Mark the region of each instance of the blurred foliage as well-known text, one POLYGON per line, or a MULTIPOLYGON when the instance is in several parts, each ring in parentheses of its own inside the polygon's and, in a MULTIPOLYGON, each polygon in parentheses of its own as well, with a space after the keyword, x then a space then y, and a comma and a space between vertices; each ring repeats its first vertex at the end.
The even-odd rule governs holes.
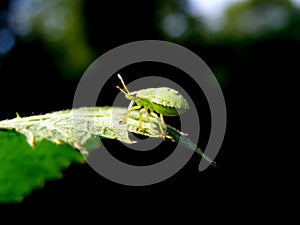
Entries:
MULTIPOLYGON (((106 48, 102 46, 115 47, 123 42, 111 43, 105 43, 117 41, 120 35, 122 39, 130 41, 134 37, 139 40, 139 31, 131 28, 139 28, 134 23, 139 23, 139 18, 144 14, 136 12, 136 19, 134 15, 126 16, 126 12, 116 8, 114 10, 117 15, 112 15, 105 8, 113 8, 115 4, 99 3, 95 1, 75 0, 10 0, 8 14, 2 14, 8 18, 8 26, 11 30, 6 29, 0 30, 7 39, 5 48, 11 49, 15 41, 12 37, 12 32, 18 37, 17 41, 29 42, 38 38, 51 53, 63 76, 73 79, 79 79, 87 67, 96 58, 96 53, 106 48), (124 20, 120 22, 119 13, 124 20), (130 29, 129 33, 123 32, 130 29)), ((147 4, 151 10, 155 7, 152 13, 153 17, 148 13, 146 18, 140 18, 148 26, 154 26, 145 30, 158 31, 159 38, 185 45, 191 45, 196 48, 200 46, 234 46, 238 43, 245 44, 279 36, 285 36, 299 40, 300 32, 299 26, 300 20, 300 11, 292 1, 288 0, 248 0, 232 3, 223 15, 220 28, 215 30, 205 23, 203 15, 192 13, 190 2, 186 0, 178 0, 162 1, 158 0, 147 4)), ((126 7, 131 8, 138 2, 132 2, 126 7)), ((228 82, 224 77, 219 80, 228 82)), ((120 4, 122 8, 127 4, 120 4)), ((135 13, 134 9, 128 13, 135 13)))
POLYGON ((166 39, 181 43, 187 42, 191 42, 195 39, 203 40, 203 35, 205 32, 205 26, 202 22, 202 18, 201 15, 197 16, 189 14, 188 8, 187 1, 181 0, 172 0, 170 1, 158 1, 158 7, 156 11, 156 25, 160 31, 163 38, 166 39))
MULTIPOLYGON (((126 24, 115 22, 111 21, 114 16, 109 17, 110 21, 104 21, 106 16, 102 15, 108 6, 112 8, 114 4, 98 3, 94 1, 76 0, 11 0, 6 14, 1 17, 7 17, 9 29, 4 29, 0 31, 2 38, 6 38, 6 45, 7 51, 13 47, 15 41, 12 37, 12 32, 18 37, 17 41, 29 42, 36 39, 41 40, 49 51, 53 54, 54 59, 61 70, 63 76, 75 79, 80 78, 84 71, 95 58, 97 50, 92 46, 89 39, 94 39, 90 35, 97 36, 97 42, 106 45, 110 35, 115 35, 119 29, 125 41, 129 35, 135 36, 135 34, 123 34, 123 25, 132 31, 126 24), (97 30, 102 30, 103 27, 114 34, 106 34, 97 30), (117 27, 106 26, 107 22, 117 27), (96 9, 92 6, 99 7, 96 9)), ((286 35, 299 40, 300 29, 298 25, 300 21, 300 11, 291 0, 247 0, 234 3, 228 8, 222 18, 222 26, 217 30, 212 30, 205 22, 202 14, 191 13, 191 6, 189 0, 178 0, 162 1, 158 0, 147 4, 151 9, 156 8, 152 13, 154 18, 149 18, 159 32, 160 38, 181 44, 199 46, 217 46, 251 42, 267 38, 286 35)), ((139 22, 137 18, 127 16, 129 22, 139 22)), ((129 3, 128 7, 136 3, 129 3)), ((115 9, 117 13, 122 11, 115 9)))
MULTIPOLYGON (((249 52, 253 46, 257 46, 263 42, 269 42, 270 46, 276 39, 281 45, 291 43, 292 40, 295 44, 300 41, 300 7, 290 0, 246 0, 230 4, 221 17, 219 29, 213 29, 206 24, 203 15, 192 13, 189 4, 188 0, 174 0, 170 1, 159 1, 158 8, 156 13, 157 25, 164 39, 189 47, 201 55, 209 65, 223 88, 231 84, 229 76, 233 79, 234 74, 243 66, 248 67, 247 65, 252 63, 249 52)), ((258 47, 255 54, 260 54, 263 48, 258 47)))
POLYGON ((202 15, 197 15, 191 14, 187 0, 174 1, 159 1, 159 8, 157 11, 157 19, 158 25, 164 37, 170 40, 182 43, 193 43, 199 45, 203 45, 207 44, 211 45, 228 44, 232 42, 244 42, 258 40, 265 38, 271 38, 285 33, 287 29, 293 28, 295 36, 299 39, 299 29, 297 28, 300 22, 300 9, 293 3, 289 0, 247 0, 238 2, 231 4, 222 17, 220 29, 216 30, 211 29, 204 22, 202 15))
POLYGON ((274 1, 266 0, 252 0, 232 5, 226 12, 226 21, 224 26, 219 35, 237 41, 244 41, 248 39, 252 40, 257 39, 272 37, 279 35, 284 32, 287 26, 291 23, 292 19, 300 11, 292 4, 291 4, 289 0, 272 0, 274 1))
POLYGON ((23 39, 29 41, 32 39, 40 39, 53 55, 56 62, 62 71, 61 73, 67 78, 79 78, 90 63, 91 63, 95 56, 93 49, 87 44, 87 32, 85 28, 85 21, 83 11, 85 1, 81 0, 54 0, 50 1, 44 0, 20 0, 18 1, 13 1, 10 8, 11 24, 14 31, 23 39))

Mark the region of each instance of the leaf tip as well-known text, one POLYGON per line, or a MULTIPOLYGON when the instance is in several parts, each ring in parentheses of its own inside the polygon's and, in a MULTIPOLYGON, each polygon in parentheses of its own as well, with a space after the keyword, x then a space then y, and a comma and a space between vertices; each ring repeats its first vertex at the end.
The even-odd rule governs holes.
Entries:
POLYGON ((30 132, 26 134, 26 137, 28 144, 32 147, 36 146, 35 145, 35 138, 32 132, 30 132))
POLYGON ((80 144, 76 142, 75 142, 73 146, 73 147, 77 149, 83 154, 88 154, 88 151, 80 144))
POLYGON ((57 139, 53 139, 53 142, 59 145, 62 145, 63 143, 61 140, 57 139))

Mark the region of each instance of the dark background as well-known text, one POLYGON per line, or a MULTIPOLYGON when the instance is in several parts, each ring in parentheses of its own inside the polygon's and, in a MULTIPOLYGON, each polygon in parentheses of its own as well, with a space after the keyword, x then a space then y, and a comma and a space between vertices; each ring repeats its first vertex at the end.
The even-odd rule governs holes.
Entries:
MULTIPOLYGON (((219 166, 215 168, 209 168, 203 172, 198 172, 199 156, 195 154, 186 166, 170 179, 158 184, 142 187, 125 186, 114 183, 103 178, 87 165, 72 165, 64 171, 64 178, 56 181, 47 181, 43 189, 35 190, 20 204, 11 209, 51 209, 64 212, 69 207, 76 213, 97 208, 98 213, 104 217, 107 212, 114 212, 125 220, 131 221, 135 215, 139 214, 151 219, 164 215, 175 217, 195 216, 200 219, 211 216, 206 213, 219 214, 227 210, 232 212, 224 214, 224 219, 234 219, 236 214, 252 219, 261 214, 265 215, 264 207, 277 204, 280 200, 289 200, 290 191, 279 188, 283 185, 289 188, 293 186, 294 181, 292 163, 295 146, 297 122, 299 99, 299 64, 300 34, 299 29, 300 21, 299 10, 287 1, 251 1, 232 8, 228 13, 226 26, 219 33, 208 33, 199 19, 189 14, 184 10, 184 1, 81 1, 79 8, 81 25, 84 29, 77 39, 66 48, 63 41, 49 41, 34 25, 31 33, 24 35, 17 34, 11 26, 8 17, 11 1, 1 1, 0 27, 8 30, 14 38, 15 44, 10 50, 0 55, 0 92, 1 102, 0 119, 13 118, 16 111, 22 116, 26 116, 71 108, 74 94, 81 75, 91 62, 110 49, 132 41, 154 39, 165 40, 177 43, 190 49, 203 59, 216 75, 223 90, 228 112, 228 124, 224 143, 216 159, 219 166), (234 27, 234 22, 248 10, 253 10, 258 17, 271 7, 267 5, 261 6, 263 2, 273 3, 285 10, 289 17, 284 26, 272 29, 267 26, 255 33, 246 33, 234 27), (185 16, 188 26, 187 32, 177 38, 167 34, 160 25, 164 15, 170 13, 180 13, 185 16), (86 64, 72 67, 72 63, 61 63, 62 59, 71 56, 85 57, 86 64), (90 53, 83 56, 80 50, 78 40, 82 41, 90 53), (63 50, 71 50, 74 45, 73 52, 68 56, 63 50), (246 207, 255 204, 250 213, 246 207), (182 210, 190 213, 184 215, 182 210)), ((129 73, 150 75, 176 73, 184 78, 177 83, 185 86, 189 85, 183 73, 166 65, 146 63, 123 69, 129 73)), ((199 146, 205 147, 209 131, 209 123, 203 122, 204 129, 199 146)), ((205 102, 205 98, 199 89, 189 88, 189 94, 205 102)), ((112 86, 119 83, 117 79, 112 79, 111 93, 107 97, 107 102, 119 92, 112 86)), ((209 120, 209 110, 205 107, 200 119, 209 120)), ((174 148, 173 144, 165 144, 161 150, 174 148)), ((162 157, 157 152, 149 157, 162 157)), ((75 32, 66 35, 79 35, 75 32)))

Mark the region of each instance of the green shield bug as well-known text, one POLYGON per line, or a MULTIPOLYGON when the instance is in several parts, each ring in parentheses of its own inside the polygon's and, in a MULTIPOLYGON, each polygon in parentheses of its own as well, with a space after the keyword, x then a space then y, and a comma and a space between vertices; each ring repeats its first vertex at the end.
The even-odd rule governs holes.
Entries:
POLYGON ((190 108, 185 98, 177 91, 168 87, 150 88, 139 90, 140 91, 129 92, 120 74, 118 76, 123 86, 124 90, 118 86, 116 86, 121 92, 125 94, 125 97, 131 101, 125 114, 124 119, 119 123, 126 123, 129 115, 131 111, 140 109, 140 112, 138 130, 142 128, 142 114, 146 112, 146 118, 149 122, 149 114, 157 119, 158 123, 163 139, 165 139, 165 133, 162 127, 166 125, 162 116, 177 116, 183 113, 190 108))

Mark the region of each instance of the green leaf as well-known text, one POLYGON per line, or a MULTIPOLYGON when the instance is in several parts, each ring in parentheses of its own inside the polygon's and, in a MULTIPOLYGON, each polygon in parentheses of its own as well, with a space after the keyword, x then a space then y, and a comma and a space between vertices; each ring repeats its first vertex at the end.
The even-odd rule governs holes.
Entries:
MULTIPOLYGON (((66 167, 72 162, 83 162, 83 158, 80 152, 86 154, 100 145, 92 141, 97 137, 113 139, 126 143, 136 143, 128 138, 128 133, 132 132, 154 138, 162 138, 158 123, 156 119, 151 116, 148 122, 144 117, 142 120, 142 129, 137 130, 139 123, 139 111, 133 111, 130 115, 126 124, 118 123, 122 120, 127 109, 119 107, 86 107, 70 110, 66 110, 40 115, 22 118, 19 117, 9 120, 0 121, 0 129, 7 129, 11 131, 0 131, 0 202, 20 201, 34 188, 42 187, 45 180, 50 179, 56 179, 61 177, 61 170, 66 167), (74 152, 74 148, 80 150, 74 152)), ((164 128, 169 139, 197 152, 210 163, 214 165, 213 161, 203 154, 201 150, 185 136, 185 134, 166 124, 164 128)))
POLYGON ((57 145, 51 142, 44 140, 36 144, 34 148, 28 145, 24 136, 14 131, 6 131, 0 130, 0 202, 19 202, 34 189, 43 187, 45 180, 62 178, 61 170, 68 167, 72 163, 80 163, 84 162, 81 154, 68 145, 57 145))
POLYGON ((77 109, 60 111, 41 115, 22 118, 18 117, 11 120, 0 121, 0 128, 5 129, 14 129, 25 136, 28 143, 32 146, 41 140, 45 139, 59 144, 63 142, 67 143, 73 147, 86 152, 85 144, 89 139, 95 136, 99 136, 104 138, 117 139, 125 143, 133 143, 128 136, 128 130, 152 137, 157 137, 161 135, 156 128, 157 124, 156 120, 152 117, 150 122, 144 122, 143 125, 144 129, 138 132, 136 129, 138 125, 138 116, 137 112, 133 112, 130 117, 127 124, 120 124, 119 121, 123 118, 126 108, 114 107, 91 107, 87 108, 81 108, 77 109))

